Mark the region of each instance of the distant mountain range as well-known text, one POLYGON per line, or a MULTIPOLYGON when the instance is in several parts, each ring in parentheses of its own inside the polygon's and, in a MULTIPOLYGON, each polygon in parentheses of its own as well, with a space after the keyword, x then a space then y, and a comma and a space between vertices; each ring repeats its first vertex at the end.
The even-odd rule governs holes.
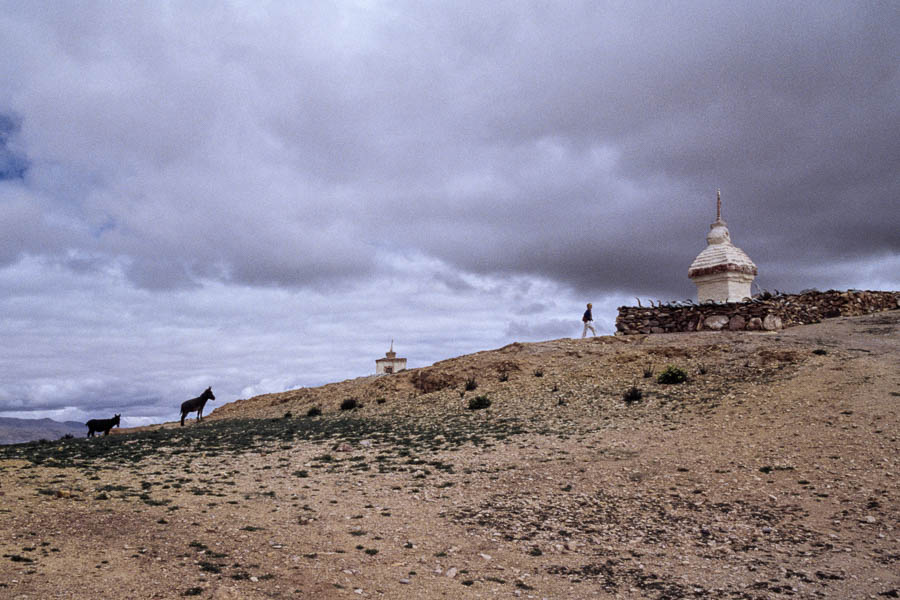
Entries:
POLYGON ((85 436, 88 431, 84 423, 71 421, 59 422, 48 418, 40 419, 24 419, 0 417, 0 445, 13 444, 45 439, 50 440, 57 440, 68 433, 77 437, 85 436))

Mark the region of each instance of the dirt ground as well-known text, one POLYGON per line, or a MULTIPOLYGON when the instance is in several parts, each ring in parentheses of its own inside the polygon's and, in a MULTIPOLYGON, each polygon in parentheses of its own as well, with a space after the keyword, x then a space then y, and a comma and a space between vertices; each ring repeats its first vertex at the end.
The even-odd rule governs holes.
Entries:
POLYGON ((201 423, 144 428, 102 438, 0 447, 0 598, 504 598, 840 598, 900 598, 900 310, 859 317, 839 318, 773 333, 707 333, 564 340, 510 346, 438 363, 432 367, 244 400, 222 406, 201 423), (687 382, 666 385, 656 380, 669 365, 687 372, 687 382), (469 402, 483 395, 491 407, 469 411, 469 402), (358 408, 340 410, 352 398, 358 408), (324 414, 306 416, 313 406, 324 414))

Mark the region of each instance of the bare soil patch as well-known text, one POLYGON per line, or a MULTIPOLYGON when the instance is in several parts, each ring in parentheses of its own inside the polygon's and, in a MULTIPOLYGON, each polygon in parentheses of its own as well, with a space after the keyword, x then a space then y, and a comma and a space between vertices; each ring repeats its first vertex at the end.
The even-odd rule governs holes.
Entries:
POLYGON ((900 596, 900 426, 900 311, 860 317, 839 318, 774 333, 706 333, 551 341, 510 346, 441 362, 427 368, 253 398, 221 406, 203 421, 122 431, 106 437, 0 447, 0 598, 495 598, 888 598, 900 596), (668 365, 685 371, 688 381, 670 386, 657 381, 668 365), (490 398, 489 408, 469 410, 471 398, 490 398), (642 391, 639 400, 624 400, 632 386, 642 391), (340 410, 350 397, 357 408, 340 410), (315 406, 323 415, 305 416, 315 406))

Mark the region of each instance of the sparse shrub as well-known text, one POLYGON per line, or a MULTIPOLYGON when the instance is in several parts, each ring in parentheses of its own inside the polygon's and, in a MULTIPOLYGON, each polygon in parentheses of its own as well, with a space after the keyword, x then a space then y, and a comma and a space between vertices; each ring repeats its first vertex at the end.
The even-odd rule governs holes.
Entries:
POLYGON ((359 402, 356 398, 351 397, 346 399, 341 403, 340 408, 342 410, 353 410, 361 406, 359 402))
POLYGON ((293 415, 292 416, 292 412, 289 411, 285 413, 283 418, 286 419, 291 419, 293 415))
POLYGON ((535 588, 520 580, 515 583, 517 588, 525 590, 534 590, 535 588))
POLYGON ((72 439, 74 438, 73 434, 69 433, 67 433, 60 438, 60 439, 65 440, 72 439))
POLYGON ((498 378, 500 382, 507 382, 509 379, 509 375, 508 371, 502 370, 499 374, 498 378))
POLYGON ((182 596, 201 596, 204 590, 202 587, 193 587, 189 588, 182 593, 182 596))
POLYGON ((309 474, 307 470, 298 470, 293 473, 294 476, 301 478, 305 478, 309 476, 309 474))
POLYGON ((702 364, 698 366, 698 374, 703 375, 707 374, 708 370, 706 366, 702 364))
POLYGON ((543 553, 539 547, 535 546, 528 553, 532 556, 541 556, 543 553))
POLYGON ((481 395, 470 399, 468 405, 468 410, 477 410, 489 408, 491 404, 491 400, 485 395, 481 395))
POLYGON ((813 354, 822 356, 827 355, 827 350, 823 348, 817 348, 812 351, 813 354))
POLYGON ((386 403, 386 399, 382 397, 376 399, 376 404, 381 405, 386 403))
POLYGON ((475 377, 469 377, 465 383, 465 391, 474 391, 479 386, 475 377))
POLYGON ((687 379, 687 374, 684 370, 674 366, 670 365, 657 377, 657 382, 661 384, 679 384, 685 382, 687 379))
POLYGON ((4 557, 8 557, 11 561, 15 562, 30 563, 36 562, 33 559, 16 554, 14 555, 4 555, 4 557))
POLYGON ((542 369, 538 368, 533 373, 534 376, 537 377, 543 377, 544 375, 544 373, 542 369))
POLYGON ((623 396, 623 400, 628 404, 632 404, 641 400, 643 395, 642 391, 636 386, 633 386, 625 392, 623 396))
POLYGON ((322 412, 320 408, 316 406, 312 406, 307 412, 307 417, 314 417, 321 416, 322 412))
POLYGON ((654 370, 652 364, 648 364, 643 370, 643 377, 646 378, 650 378, 654 375, 654 370))
POLYGON ((199 564, 201 571, 209 572, 216 574, 221 573, 222 565, 205 561, 201 561, 199 564))

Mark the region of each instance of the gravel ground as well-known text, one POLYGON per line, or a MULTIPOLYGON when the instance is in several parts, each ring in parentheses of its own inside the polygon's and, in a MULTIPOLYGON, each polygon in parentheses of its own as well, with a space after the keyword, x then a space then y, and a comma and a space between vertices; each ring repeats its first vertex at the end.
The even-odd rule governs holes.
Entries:
POLYGON ((258 397, 220 406, 204 421, 127 430, 106 437, 0 447, 0 598, 583 598, 900 598, 900 426, 900 311, 839 319, 772 333, 709 333, 560 340, 511 346, 441 362, 428 368, 258 397), (685 371, 688 381, 668 385, 656 381, 669 365, 685 371), (468 410, 469 402, 481 395, 491 401, 488 409, 468 410), (340 410, 352 398, 358 408, 340 410), (306 416, 313 406, 324 414, 306 416))

